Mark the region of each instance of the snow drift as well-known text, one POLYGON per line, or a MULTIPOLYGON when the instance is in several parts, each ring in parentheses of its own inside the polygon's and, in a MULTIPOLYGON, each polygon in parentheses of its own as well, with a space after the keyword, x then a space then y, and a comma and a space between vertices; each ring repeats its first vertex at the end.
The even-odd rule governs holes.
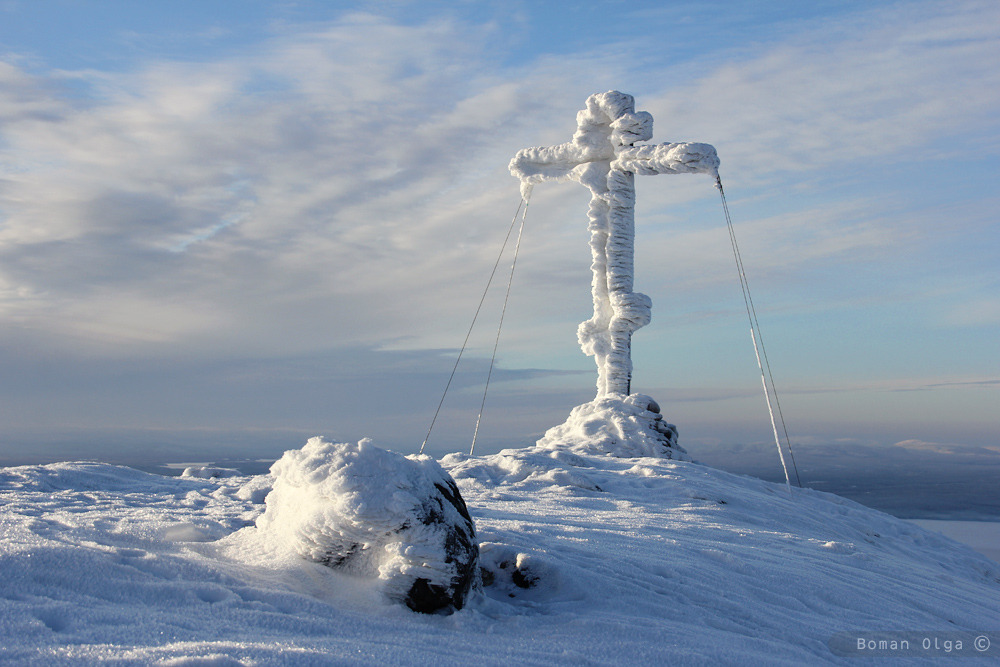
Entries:
POLYGON ((548 430, 536 446, 541 449, 586 454, 602 454, 618 457, 655 457, 679 460, 690 460, 686 452, 678 443, 678 433, 675 426, 663 420, 659 406, 651 397, 641 394, 625 396, 609 394, 574 408, 566 422, 548 430))

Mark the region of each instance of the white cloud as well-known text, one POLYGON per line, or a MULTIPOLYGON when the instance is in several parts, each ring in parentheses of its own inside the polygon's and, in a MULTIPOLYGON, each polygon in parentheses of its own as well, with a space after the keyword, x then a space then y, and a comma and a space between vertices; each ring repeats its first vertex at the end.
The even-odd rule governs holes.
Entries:
POLYGON ((1000 22, 1000 6, 993 2, 923 3, 885 4, 840 20, 820 22, 778 44, 762 44, 745 59, 727 62, 686 85, 669 87, 643 104, 664 126, 668 123, 716 145, 723 157, 723 176, 736 182, 771 181, 775 172, 811 169, 865 170, 872 164, 887 168, 903 159, 918 159, 934 169, 997 145, 980 145, 996 132, 996 110, 1000 105, 1000 71, 994 65, 1000 58, 1000 45, 995 28, 1000 22))
POLYGON ((310 347, 374 337, 359 330, 385 328, 379 335, 399 336, 397 308, 419 318, 421 292, 457 283, 458 257, 467 265, 483 248, 462 241, 482 237, 482 211, 508 184, 491 131, 508 132, 520 123, 522 86, 508 81, 483 82, 477 72, 482 57, 477 42, 488 28, 435 22, 407 29, 370 16, 353 16, 322 31, 278 37, 257 55, 226 63, 159 64, 127 76, 82 72, 41 79, 5 64, 5 125, 2 250, 6 313, 17 311, 25 325, 46 328, 116 331, 121 339, 176 341, 183 333, 246 335, 244 339, 303 338, 310 347), (51 93, 61 79, 90 85, 95 95, 84 101, 51 93), (164 302, 178 304, 168 316, 148 317, 164 302), (44 309, 22 295, 48 295, 44 309), (143 324, 137 328, 122 323, 141 312, 143 324), (481 220, 460 220, 473 208, 481 220), (282 318, 281 327, 258 321, 282 318))
MULTIPOLYGON (((133 73, 65 72, 42 78, 7 62, 0 71, 3 122, 0 252, 0 309, 28 328, 93 339, 113 334, 126 354, 150 343, 223 349, 303 351, 362 342, 430 347, 454 345, 465 326, 517 200, 505 163, 524 144, 566 141, 584 96, 627 76, 652 89, 638 103, 658 117, 654 140, 694 139, 719 146, 726 179, 780 182, 780 173, 794 169, 866 169, 923 151, 938 157, 952 152, 929 139, 958 127, 993 128, 986 114, 998 104, 997 44, 989 32, 997 11, 992 3, 967 3, 956 9, 929 4, 882 7, 831 29, 818 24, 805 36, 760 48, 753 57, 707 68, 703 77, 675 86, 669 65, 654 77, 631 70, 629 49, 539 59, 521 70, 499 67, 487 46, 497 27, 434 19, 411 27, 362 13, 319 28, 289 29, 251 53, 213 63, 153 63, 133 73)), ((868 200, 811 204, 746 222, 745 252, 767 258, 771 271, 834 258, 856 260, 898 238, 899 228, 873 219, 868 200)), ((587 307, 586 194, 564 190, 536 194, 518 286, 539 332, 576 314, 547 312, 544 302, 577 299, 587 307)), ((670 262, 640 264, 640 281, 697 292, 699 285, 730 279, 727 253, 716 232, 678 228, 669 241, 680 249, 670 262)), ((664 186, 664 195, 643 191, 651 217, 665 219, 679 202, 712 198, 710 184, 664 186)), ((518 331, 515 312, 510 340, 532 344, 532 331, 518 331)))

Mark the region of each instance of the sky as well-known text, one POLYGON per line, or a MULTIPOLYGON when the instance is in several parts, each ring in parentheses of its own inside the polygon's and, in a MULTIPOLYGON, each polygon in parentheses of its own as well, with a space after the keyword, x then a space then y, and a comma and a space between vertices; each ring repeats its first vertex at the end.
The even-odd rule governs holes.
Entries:
MULTIPOLYGON (((205 460, 224 456, 276 458, 315 434, 336 440, 372 439, 403 454, 415 452, 424 438, 520 198, 506 164, 520 148, 568 142, 587 96, 617 88, 654 116, 653 142, 698 141, 714 146, 790 439, 805 467, 859 447, 878 450, 885 459, 916 451, 995 465, 1000 456, 996 408, 1000 386, 1000 200, 996 186, 1000 165, 1000 6, 995 2, 504 2, 101 2, 2 0, 0 21, 0 464, 93 457, 109 460, 205 460)), ((684 175, 637 178, 636 289, 653 298, 653 322, 634 336, 634 390, 655 396, 694 458, 725 459, 728 452, 755 452, 779 471, 721 203, 709 177, 684 175)), ((529 444, 594 394, 595 367, 576 345, 575 326, 591 315, 586 189, 563 182, 534 188, 477 447, 483 453, 529 444)), ((427 446, 435 456, 468 448, 478 414, 511 259, 506 254, 427 446)))

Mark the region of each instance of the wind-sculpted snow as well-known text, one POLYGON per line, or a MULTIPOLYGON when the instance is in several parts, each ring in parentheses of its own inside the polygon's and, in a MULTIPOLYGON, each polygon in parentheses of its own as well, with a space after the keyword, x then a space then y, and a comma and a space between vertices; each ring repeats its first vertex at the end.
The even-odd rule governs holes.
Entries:
POLYGON ((647 175, 674 173, 705 173, 716 176, 720 162, 714 147, 708 144, 692 143, 670 143, 654 145, 631 146, 623 147, 617 154, 617 158, 611 165, 611 169, 647 175))
POLYGON ((834 634, 846 631, 1000 630, 1000 566, 950 540, 836 496, 736 476, 693 463, 657 457, 624 458, 565 448, 532 448, 479 457, 450 455, 440 462, 456 481, 476 523, 485 588, 451 616, 420 615, 385 599, 378 582, 355 577, 302 558, 256 527, 272 477, 166 478, 101 464, 63 464, 0 469, 0 661, 21 665, 203 661, 212 664, 818 664, 842 662, 826 645, 834 634))
POLYGON ((310 560, 362 577, 379 579, 388 597, 402 602, 416 611, 432 612, 447 608, 461 608, 478 580, 478 551, 473 524, 455 483, 439 464, 427 456, 408 457, 376 447, 367 439, 356 444, 327 442, 313 437, 301 450, 289 450, 272 468, 274 486, 266 498, 266 511, 257 521, 258 530, 280 548, 285 547, 310 560))
POLYGON ((627 397, 616 395, 608 395, 574 408, 566 422, 547 431, 536 447, 541 449, 586 454, 603 454, 622 457, 658 457, 680 460, 689 460, 686 451, 678 445, 678 434, 675 426, 663 420, 658 404, 650 396, 634 394, 627 397))

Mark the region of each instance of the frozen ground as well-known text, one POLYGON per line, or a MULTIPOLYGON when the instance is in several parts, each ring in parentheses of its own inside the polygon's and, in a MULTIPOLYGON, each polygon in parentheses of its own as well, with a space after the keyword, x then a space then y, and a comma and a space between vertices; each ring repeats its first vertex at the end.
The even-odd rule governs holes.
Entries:
POLYGON ((190 471, 186 477, 165 477, 101 463, 68 463, 0 469, 0 660, 20 664, 110 661, 173 664, 202 659, 210 664, 734 664, 811 664, 840 661, 827 644, 835 634, 885 631, 1000 632, 1000 565, 943 536, 827 493, 797 490, 687 462, 652 458, 624 459, 534 448, 481 457, 447 456, 442 463, 457 480, 477 525, 483 564, 495 581, 463 610, 450 616, 422 615, 384 600, 370 583, 306 561, 258 535, 254 526, 271 483, 269 476, 226 476, 233 471, 190 471), (516 586, 513 570, 533 586, 516 586))

